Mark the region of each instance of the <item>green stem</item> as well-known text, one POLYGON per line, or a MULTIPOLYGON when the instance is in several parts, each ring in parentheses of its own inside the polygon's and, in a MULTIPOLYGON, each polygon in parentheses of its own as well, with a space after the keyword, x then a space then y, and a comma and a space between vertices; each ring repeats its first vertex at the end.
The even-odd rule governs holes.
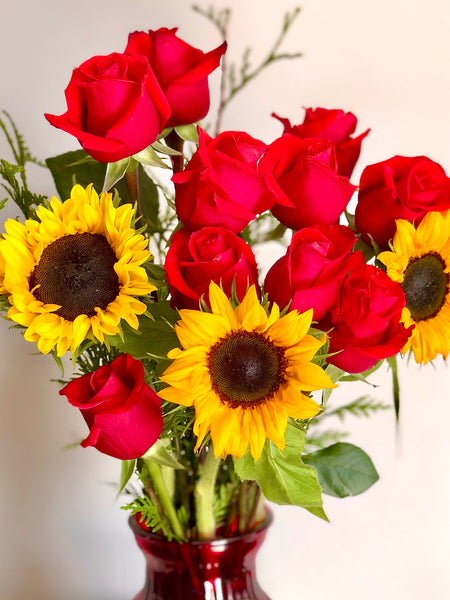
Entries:
POLYGON ((199 465, 199 476, 194 491, 196 518, 197 529, 199 539, 210 539, 214 537, 216 532, 216 525, 213 510, 213 502, 215 485, 219 467, 222 461, 219 457, 217 460, 211 447, 205 454, 205 459, 203 463, 199 465))
POLYGON ((393 395, 394 399, 394 405, 397 427, 399 422, 400 408, 400 388, 399 384, 397 364, 396 355, 388 358, 387 361, 391 368, 392 372, 393 395))
POLYGON ((171 156, 172 169, 174 174, 183 170, 184 168, 184 160, 183 149, 184 141, 177 133, 174 129, 167 135, 165 139, 168 146, 182 154, 171 156))
POLYGON ((141 206, 140 202, 139 185, 139 163, 131 158, 129 166, 126 171, 124 176, 127 187, 128 194, 130 203, 134 204, 136 207, 136 219, 142 216, 141 206))
POLYGON ((238 529, 240 533, 246 532, 247 526, 247 518, 248 490, 248 486, 245 481, 240 483, 239 490, 239 506, 238 529))
POLYGON ((184 531, 179 520, 172 500, 163 477, 161 467, 156 463, 149 461, 145 461, 151 478, 153 483, 154 489, 158 497, 160 503, 173 530, 174 534, 181 540, 185 539, 184 531))

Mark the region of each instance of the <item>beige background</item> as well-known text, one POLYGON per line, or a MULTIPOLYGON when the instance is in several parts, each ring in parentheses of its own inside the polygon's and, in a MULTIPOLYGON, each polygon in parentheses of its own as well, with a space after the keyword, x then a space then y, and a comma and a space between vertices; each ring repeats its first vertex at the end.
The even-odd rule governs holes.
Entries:
MULTIPOLYGON (((260 581, 274 600, 324 600, 409 600, 427 597, 439 600, 449 599, 448 542, 450 492, 449 475, 450 370, 437 360, 435 368, 401 364, 402 418, 397 437, 392 412, 386 412, 369 421, 350 420, 351 440, 371 454, 382 479, 365 495, 345 500, 325 499, 331 525, 320 521, 298 508, 276 507, 276 519, 260 558, 260 581)), ((130 600, 142 581, 144 565, 114 496, 119 464, 92 449, 63 450, 64 446, 85 436, 83 419, 58 394, 58 385, 48 380, 60 376, 51 359, 37 355, 34 348, 1 321, 0 366, 0 590, 4 600, 130 600)), ((302 50, 304 59, 273 66, 234 101, 225 117, 224 128, 243 129, 268 142, 281 133, 279 124, 269 117, 272 110, 297 122, 303 119, 302 106, 343 107, 359 116, 359 132, 371 126, 354 179, 355 183, 363 166, 397 154, 430 156, 450 172, 450 42, 450 7, 447 0, 380 0, 373 2, 350 0, 302 0, 302 12, 284 45, 286 51, 302 50)), ((0 106, 11 111, 35 154, 41 158, 78 147, 75 139, 45 124, 43 112, 62 113, 65 109, 63 94, 73 68, 92 55, 123 50, 130 30, 179 26, 182 37, 207 51, 221 42, 212 26, 190 10, 190 2, 137 0, 127 3, 114 0, 40 1, 24 0, 2 7, 0 27, 0 106)), ((283 12, 295 5, 287 0, 228 0, 234 10, 229 56, 238 58, 247 44, 254 48, 254 58, 260 58, 277 32, 283 12)), ((385 371, 373 379, 379 387, 342 386, 334 398, 336 405, 365 392, 391 403, 389 376, 385 371)), ((33 187, 46 195, 54 192, 46 171, 34 167, 29 174, 33 187)), ((214 76, 211 87, 216 90, 218 79, 214 76)), ((0 156, 7 151, 0 140, 0 156)), ((274 256, 264 256, 267 265, 274 256)))

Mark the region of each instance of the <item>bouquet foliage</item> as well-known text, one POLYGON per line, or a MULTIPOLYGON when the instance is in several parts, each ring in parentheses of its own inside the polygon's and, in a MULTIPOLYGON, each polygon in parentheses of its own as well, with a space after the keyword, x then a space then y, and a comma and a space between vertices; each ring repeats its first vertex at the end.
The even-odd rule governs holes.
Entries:
MULTIPOLYGON (((322 494, 344 497, 365 491, 379 478, 368 455, 321 425, 327 414, 367 416, 385 407, 365 396, 331 410, 327 406, 332 389, 352 381, 363 381, 386 360, 394 372, 394 407, 399 410, 396 355, 413 355, 419 364, 450 353, 450 181, 441 166, 428 158, 396 156, 365 168, 358 186, 349 181, 369 130, 355 135, 357 117, 340 109, 306 108, 303 122, 295 125, 280 115, 280 136, 267 144, 244 131, 221 131, 222 115, 243 87, 274 61, 298 58, 279 49, 298 13, 286 14, 280 34, 266 58, 255 67, 246 52, 241 65, 226 63, 226 41, 206 53, 185 43, 174 28, 132 32, 123 51, 90 58, 74 70, 65 92, 68 110, 62 115, 45 115, 50 124, 76 137, 83 149, 46 159, 59 197, 47 198, 31 192, 26 179, 26 163, 36 162, 8 113, 0 123, 14 154, 14 162, 0 161, 4 188, 23 213, 23 220, 7 219, 0 242, 0 306, 28 341, 59 362, 70 351, 75 371, 60 391, 81 412, 89 431, 82 443, 122 461, 120 491, 127 494, 126 504, 142 526, 174 540, 206 539, 248 531, 265 520, 264 501, 301 506, 325 520, 322 494), (197 124, 210 115, 209 76, 222 62, 222 80, 215 128, 197 124), (263 278, 254 252, 275 240, 284 247, 263 278), (355 192, 358 196, 354 216, 346 209, 355 192)), ((226 38, 230 12, 199 9, 226 38)))

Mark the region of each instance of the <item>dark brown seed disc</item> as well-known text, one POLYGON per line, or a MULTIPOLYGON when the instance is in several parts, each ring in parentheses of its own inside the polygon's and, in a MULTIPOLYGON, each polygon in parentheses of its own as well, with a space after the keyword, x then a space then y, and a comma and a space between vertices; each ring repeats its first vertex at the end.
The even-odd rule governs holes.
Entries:
POLYGON ((60 309, 55 313, 67 320, 72 321, 78 316, 83 314, 89 317, 95 316, 97 307, 103 310, 117 297, 120 288, 118 277, 114 270, 114 266, 117 261, 117 257, 105 237, 99 234, 83 233, 63 236, 51 244, 43 251, 39 264, 35 268, 29 279, 30 290, 39 285, 32 294, 43 303, 62 305, 60 309))
POLYGON ((280 385, 284 380, 286 361, 283 349, 276 346, 264 336, 258 333, 242 331, 232 334, 216 343, 209 352, 209 370, 214 389, 221 399, 233 407, 242 406, 247 408, 261 403, 271 398, 280 385))
POLYGON ((432 318, 437 315, 444 304, 449 291, 449 275, 444 272, 445 266, 445 262, 439 254, 435 252, 431 252, 421 257, 411 260, 406 269, 404 279, 402 286, 405 293, 407 307, 410 311, 412 317, 416 322, 432 318))

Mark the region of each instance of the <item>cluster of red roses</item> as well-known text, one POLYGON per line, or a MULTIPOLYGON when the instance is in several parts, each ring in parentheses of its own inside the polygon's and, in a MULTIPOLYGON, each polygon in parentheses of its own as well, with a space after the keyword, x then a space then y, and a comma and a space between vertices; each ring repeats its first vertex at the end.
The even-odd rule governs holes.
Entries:
POLYGON ((226 42, 206 54, 188 44, 176 35, 177 29, 161 28, 155 31, 130 33, 124 53, 113 53, 106 56, 94 56, 75 69, 65 93, 68 111, 60 116, 45 114, 47 120, 53 125, 75 136, 86 151, 97 161, 111 163, 136 154, 151 145, 165 128, 196 122, 207 114, 210 102, 208 83, 208 75, 219 66, 221 56, 226 51, 226 42))
MULTIPOLYGON (((349 372, 360 372, 401 350, 410 334, 400 322, 405 297, 401 286, 376 267, 366 264, 362 253, 354 250, 357 235, 348 227, 338 223, 356 189, 349 181, 367 131, 352 138, 357 122, 354 114, 320 108, 307 109, 303 124, 292 126, 288 120, 276 116, 284 126, 284 134, 268 146, 244 132, 226 131, 213 138, 199 128, 199 147, 183 171, 174 174, 176 212, 183 226, 173 234, 165 265, 173 307, 198 309, 200 297, 207 297, 210 280, 218 282, 229 296, 234 285, 238 299, 242 299, 249 285, 258 285, 258 269, 253 251, 239 234, 258 215, 268 210, 282 223, 295 231, 286 253, 270 268, 263 286, 271 302, 302 311, 312 308, 319 327, 330 334, 329 362, 349 372)), ((74 71, 66 93, 68 111, 62 116, 46 115, 51 124, 73 134, 92 157, 103 162, 113 162, 140 152, 157 138, 164 128, 196 122, 207 114, 209 107, 208 75, 218 66, 227 44, 205 54, 176 37, 176 29, 131 33, 125 53, 91 58, 74 71)), ((125 353, 111 363, 70 383, 62 391, 73 405, 81 409, 91 431, 83 446, 93 445, 106 454, 126 459, 141 456, 160 434, 162 426, 160 399, 144 381, 143 364, 125 353), (131 426, 134 435, 126 436, 131 426)), ((395 219, 401 218, 417 224, 428 211, 450 209, 450 181, 441 167, 426 157, 407 158, 398 156, 366 168, 361 177, 355 219, 356 229, 367 243, 386 249, 395 232, 395 219)))
MULTIPOLYGON (((355 190, 349 179, 360 152, 361 142, 368 132, 352 138, 356 125, 355 116, 341 110, 307 109, 304 123, 293 127, 287 119, 280 119, 286 129, 281 137, 267 145, 243 132, 224 131, 214 139, 200 129, 198 149, 184 170, 174 175, 176 209, 183 228, 174 234, 165 265, 173 306, 177 308, 197 308, 200 297, 206 295, 210 280, 219 281, 228 295, 234 282, 238 298, 242 299, 249 284, 258 285, 258 274, 254 254, 239 234, 255 216, 269 209, 282 224, 295 230, 286 254, 272 266, 265 279, 264 288, 270 300, 283 308, 287 305, 302 312, 312 307, 320 329, 329 332, 331 354, 328 361, 348 372, 361 372, 371 368, 378 360, 397 354, 405 344, 410 334, 400 322, 405 297, 402 288, 377 267, 366 264, 362 252, 352 250, 357 238, 351 228, 339 224, 339 220, 355 190)), ((428 210, 443 210, 450 206, 449 180, 440 166, 425 157, 397 157, 365 168, 361 179, 356 216, 356 228, 370 244, 372 239, 383 250, 395 233, 395 218, 404 218, 417 224, 428 210)))

